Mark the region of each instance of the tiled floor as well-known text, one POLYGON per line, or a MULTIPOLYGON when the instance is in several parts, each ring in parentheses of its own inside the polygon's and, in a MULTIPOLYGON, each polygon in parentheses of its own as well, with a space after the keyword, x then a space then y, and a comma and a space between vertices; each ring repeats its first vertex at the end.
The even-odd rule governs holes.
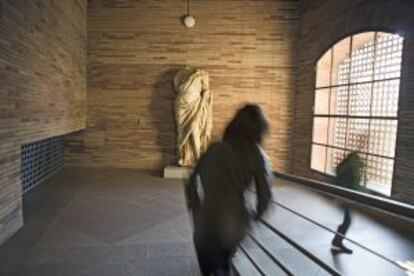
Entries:
MULTIPOLYGON (((25 225, 13 238, 0 247, 0 275, 114 275, 198 275, 198 269, 191 241, 191 229, 184 203, 183 191, 180 181, 168 180, 131 170, 66 168, 33 190, 26 194, 24 199, 25 225)), ((329 249, 329 245, 332 235, 298 218, 279 208, 274 208, 266 218, 279 229, 334 266, 346 275, 399 275, 400 271, 370 254, 351 245, 355 252, 351 255, 332 255, 329 249)), ((349 234, 351 238, 396 260, 414 260, 414 233, 401 233, 379 223, 360 214, 355 213, 352 227, 349 234)), ((317 220, 330 228, 335 228, 341 219, 341 212, 332 202, 325 198, 289 183, 278 180, 274 190, 278 201, 317 220)), ((297 275, 325 275, 320 269, 266 229, 258 227, 256 231, 261 240, 297 275)), ((263 256, 258 259, 269 275, 282 275, 280 271, 263 256)), ((250 275, 256 274, 240 254, 236 261, 250 275)), ((260 253, 246 240, 246 245, 256 257, 260 253)))
POLYGON ((30 192, 24 197, 25 226, 10 240, 0 248, 0 275, 114 275, 197 275, 197 266, 192 247, 190 226, 185 208, 182 188, 178 181, 164 180, 133 171, 98 169, 64 169, 30 192))

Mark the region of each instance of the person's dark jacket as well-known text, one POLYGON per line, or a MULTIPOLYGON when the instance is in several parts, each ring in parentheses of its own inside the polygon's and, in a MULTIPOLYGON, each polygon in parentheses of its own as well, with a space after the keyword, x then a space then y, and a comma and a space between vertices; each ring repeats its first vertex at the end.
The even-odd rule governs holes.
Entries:
POLYGON ((269 204, 271 197, 270 183, 272 178, 272 174, 269 168, 267 158, 259 146, 240 148, 233 146, 226 142, 218 142, 210 145, 208 149, 202 156, 192 172, 189 182, 186 187, 187 203, 193 214, 194 230, 194 240, 208 240, 213 239, 223 247, 229 248, 237 246, 247 231, 251 217, 257 219, 261 217, 269 204), (244 192, 255 183, 257 198, 257 207, 254 213, 247 206, 244 192))
POLYGON ((352 152, 347 155, 337 167, 336 170, 336 183, 341 186, 345 188, 356 190, 360 190, 360 184, 362 176, 363 161, 362 160, 357 152, 352 152))

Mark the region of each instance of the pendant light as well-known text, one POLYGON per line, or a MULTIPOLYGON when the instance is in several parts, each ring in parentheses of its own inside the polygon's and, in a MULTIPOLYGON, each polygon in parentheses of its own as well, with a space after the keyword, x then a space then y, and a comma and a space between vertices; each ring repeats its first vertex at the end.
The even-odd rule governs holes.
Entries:
POLYGON ((190 28, 194 27, 195 23, 195 19, 190 13, 190 0, 187 0, 187 15, 184 17, 183 22, 184 26, 188 28, 190 28))

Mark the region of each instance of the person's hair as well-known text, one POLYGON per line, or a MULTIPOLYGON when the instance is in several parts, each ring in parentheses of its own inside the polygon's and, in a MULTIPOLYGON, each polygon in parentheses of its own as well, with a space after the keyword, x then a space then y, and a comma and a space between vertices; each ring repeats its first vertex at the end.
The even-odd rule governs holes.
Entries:
POLYGON ((261 108, 256 104, 246 104, 245 106, 238 110, 235 116, 226 128, 223 136, 223 140, 231 144, 243 144, 252 145, 261 144, 265 135, 268 131, 269 125, 268 121, 261 108))

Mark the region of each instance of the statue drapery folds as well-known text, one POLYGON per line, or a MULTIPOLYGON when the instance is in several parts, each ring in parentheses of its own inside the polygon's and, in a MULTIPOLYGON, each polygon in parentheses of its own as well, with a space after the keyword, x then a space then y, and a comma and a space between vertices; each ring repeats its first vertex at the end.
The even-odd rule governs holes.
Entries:
POLYGON ((185 67, 177 72, 174 78, 174 86, 177 92, 175 103, 175 117, 177 128, 177 161, 180 166, 190 166, 194 165, 201 155, 207 148, 210 141, 212 126, 212 95, 209 89, 209 77, 207 72, 198 68, 185 67))

